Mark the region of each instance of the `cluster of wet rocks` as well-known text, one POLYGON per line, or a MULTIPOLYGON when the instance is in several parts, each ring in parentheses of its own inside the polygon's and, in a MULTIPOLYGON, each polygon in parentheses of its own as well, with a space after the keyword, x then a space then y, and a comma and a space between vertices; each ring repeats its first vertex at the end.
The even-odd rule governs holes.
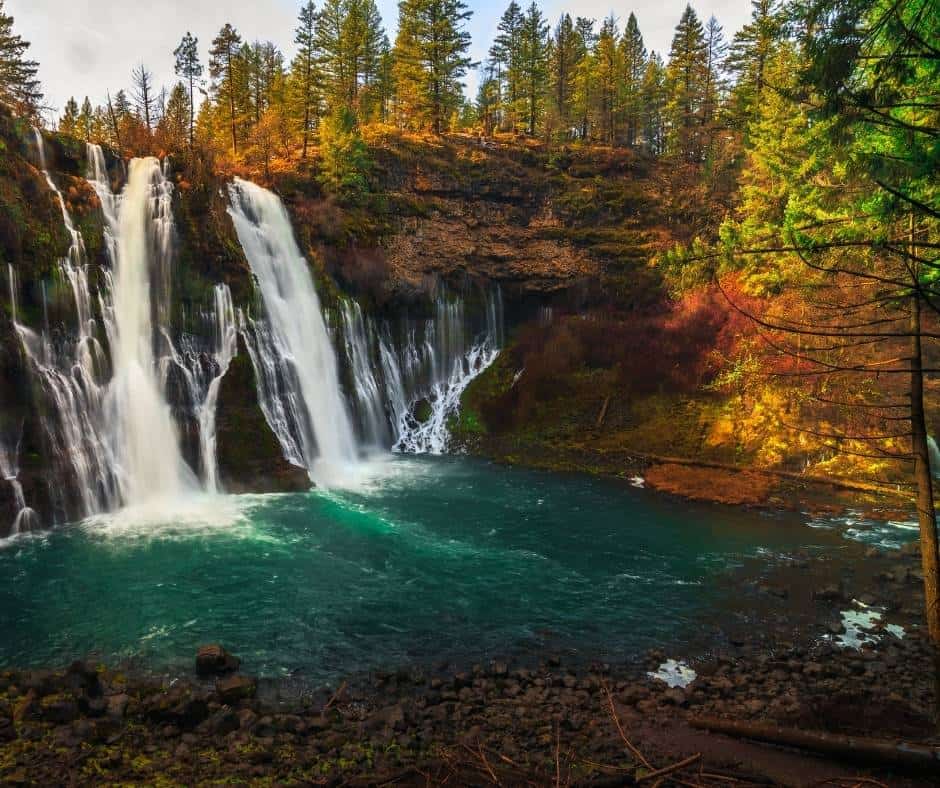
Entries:
MULTIPOLYGON (((604 784, 610 775, 599 764, 632 765, 613 716, 642 744, 650 730, 671 728, 697 715, 772 721, 801 728, 931 740, 933 693, 933 651, 919 627, 909 627, 901 638, 884 632, 857 649, 842 647, 822 625, 803 642, 775 643, 739 641, 692 662, 696 677, 686 686, 671 686, 655 677, 667 655, 655 650, 631 665, 577 664, 553 656, 527 666, 496 660, 461 670, 381 672, 341 687, 300 693, 285 701, 276 685, 239 673, 240 662, 220 646, 202 647, 196 657, 196 677, 173 679, 133 676, 78 661, 63 671, 8 671, 0 673, 0 784, 98 784, 106 782, 189 784, 227 780, 281 784, 375 784, 387 781, 433 783, 466 766, 469 753, 488 752, 534 777, 554 774, 562 751, 572 784, 604 784)), ((912 553, 896 558, 897 583, 902 583, 916 556, 912 553)), ((465 774, 456 784, 474 782, 465 774)))

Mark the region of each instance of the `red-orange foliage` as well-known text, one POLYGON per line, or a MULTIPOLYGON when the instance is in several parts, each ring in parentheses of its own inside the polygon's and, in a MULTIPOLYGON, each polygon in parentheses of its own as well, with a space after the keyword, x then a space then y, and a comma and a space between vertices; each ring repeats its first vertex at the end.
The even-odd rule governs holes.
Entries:
MULTIPOLYGON (((520 333, 513 351, 513 365, 525 371, 510 391, 484 408, 484 418, 495 428, 529 417, 538 404, 572 392, 580 375, 596 370, 613 370, 617 385, 625 393, 643 396, 657 392, 689 393, 710 382, 728 359, 733 357, 741 340, 754 335, 754 325, 748 317, 733 308, 717 288, 709 287, 693 292, 676 302, 662 302, 641 313, 621 314, 599 313, 561 316, 549 327, 530 326, 520 333)), ((735 292, 735 302, 752 310, 759 310, 759 301, 742 296, 731 282, 730 286, 735 292)))

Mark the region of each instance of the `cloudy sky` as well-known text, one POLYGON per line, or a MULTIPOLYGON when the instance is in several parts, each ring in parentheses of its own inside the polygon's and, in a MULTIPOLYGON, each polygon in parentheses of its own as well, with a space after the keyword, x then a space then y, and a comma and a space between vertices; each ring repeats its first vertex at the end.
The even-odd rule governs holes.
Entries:
MULTIPOLYGON (((121 0, 5 0, 6 11, 14 16, 16 31, 32 43, 31 56, 40 62, 40 73, 49 104, 58 111, 69 96, 90 97, 93 103, 103 102, 106 92, 129 86, 131 68, 142 62, 156 75, 158 84, 173 84, 173 50, 187 29, 198 37, 205 60, 211 40, 225 22, 231 22, 245 38, 273 41, 290 55, 299 0, 121 0)), ((635 11, 648 49, 667 50, 673 31, 687 0, 626 0, 613 6, 609 0, 541 0, 540 5, 553 27, 562 11, 600 19, 612 12, 624 23, 630 11, 635 11)), ((482 60, 492 40, 498 20, 508 1, 466 0, 475 13, 468 27, 473 37, 473 59, 482 60)), ((728 37, 748 20, 750 0, 697 0, 692 4, 703 20, 713 13, 724 27, 728 37)), ((398 0, 377 0, 390 37, 394 41, 398 0)), ((467 81, 474 87, 473 75, 467 81)))

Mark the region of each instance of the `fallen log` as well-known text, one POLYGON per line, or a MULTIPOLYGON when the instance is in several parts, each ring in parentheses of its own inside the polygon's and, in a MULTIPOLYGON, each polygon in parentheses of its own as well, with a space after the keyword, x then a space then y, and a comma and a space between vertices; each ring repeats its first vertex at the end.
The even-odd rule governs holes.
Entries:
POLYGON ((693 717, 688 720, 693 727, 712 732, 810 751, 831 756, 855 763, 886 767, 895 767, 940 773, 940 747, 864 737, 842 735, 819 731, 805 731, 768 724, 737 721, 708 717, 693 717))

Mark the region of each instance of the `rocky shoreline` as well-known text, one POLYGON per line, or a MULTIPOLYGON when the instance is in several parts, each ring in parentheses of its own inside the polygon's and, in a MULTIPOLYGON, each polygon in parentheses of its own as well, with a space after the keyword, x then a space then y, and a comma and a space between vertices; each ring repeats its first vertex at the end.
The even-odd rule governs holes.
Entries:
POLYGON ((526 665, 498 659, 475 665, 379 672, 331 688, 291 690, 276 681, 258 680, 238 672, 238 662, 219 648, 200 652, 199 676, 157 679, 77 661, 64 672, 8 670, 0 673, 0 783, 16 785, 84 784, 439 785, 626 785, 645 782, 644 775, 687 760, 689 765, 661 777, 666 785, 801 785, 829 779, 838 784, 933 785, 929 773, 902 773, 856 761, 843 762, 704 732, 693 726, 704 717, 779 725, 788 728, 940 745, 933 722, 933 652, 916 620, 922 599, 916 548, 895 552, 869 550, 859 565, 821 568, 796 556, 741 588, 741 611, 770 605, 758 618, 738 617, 740 626, 675 664, 660 650, 628 664, 585 663, 547 652, 526 665), (688 678, 696 676, 687 686, 669 686, 662 678, 688 678))

